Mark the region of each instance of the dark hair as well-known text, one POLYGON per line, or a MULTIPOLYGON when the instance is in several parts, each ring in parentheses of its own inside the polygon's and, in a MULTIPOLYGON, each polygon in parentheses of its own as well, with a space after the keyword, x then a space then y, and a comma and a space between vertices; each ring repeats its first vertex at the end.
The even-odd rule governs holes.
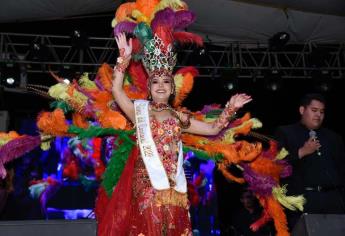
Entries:
POLYGON ((172 106, 173 106, 175 98, 176 88, 174 84, 173 90, 174 88, 173 94, 170 95, 168 100, 168 104, 172 106))
POLYGON ((310 93, 305 95, 301 98, 300 102, 300 106, 306 107, 311 104, 312 100, 316 100, 324 104, 325 106, 326 102, 326 101, 323 95, 318 93, 310 93))

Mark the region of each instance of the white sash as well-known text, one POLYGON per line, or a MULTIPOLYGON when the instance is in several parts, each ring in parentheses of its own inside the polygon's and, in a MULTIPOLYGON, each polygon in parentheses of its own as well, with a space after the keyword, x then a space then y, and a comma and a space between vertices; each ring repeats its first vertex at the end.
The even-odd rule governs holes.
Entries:
MULTIPOLYGON (((161 161, 155 144, 153 140, 150 125, 148 108, 149 102, 145 100, 134 100, 135 115, 137 134, 137 138, 142 158, 149 176, 151 184, 154 188, 158 190, 169 189, 170 187, 169 181, 163 165, 161 161)), ((179 154, 178 159, 176 176, 175 177, 176 185, 174 188, 176 191, 184 193, 187 191, 187 184, 184 172, 183 165, 183 158, 182 143, 181 140, 178 144, 179 148, 179 154)))

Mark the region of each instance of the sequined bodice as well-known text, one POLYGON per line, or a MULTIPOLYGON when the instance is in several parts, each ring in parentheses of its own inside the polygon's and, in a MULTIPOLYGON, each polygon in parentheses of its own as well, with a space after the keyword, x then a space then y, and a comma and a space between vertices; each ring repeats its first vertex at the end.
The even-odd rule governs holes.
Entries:
POLYGON ((173 182, 177 167, 178 152, 179 152, 178 146, 178 142, 181 136, 181 129, 179 126, 178 121, 174 118, 168 118, 162 121, 163 122, 158 121, 155 117, 151 115, 150 118, 150 123, 152 135, 157 148, 158 153, 168 176, 172 188, 175 184, 173 182))
POLYGON ((157 149, 158 154, 169 181, 170 189, 157 190, 152 187, 148 173, 145 167, 143 159, 139 157, 135 164, 133 176, 133 209, 137 210, 139 216, 138 221, 133 220, 130 236, 135 235, 184 235, 192 236, 190 222, 188 214, 189 204, 187 194, 178 192, 173 188, 177 185, 175 180, 178 164, 178 160, 179 150, 178 146, 181 136, 181 129, 177 118, 170 117, 162 121, 160 121, 151 114, 149 118, 152 137, 157 149), (149 230, 145 231, 140 230, 144 228, 149 230))

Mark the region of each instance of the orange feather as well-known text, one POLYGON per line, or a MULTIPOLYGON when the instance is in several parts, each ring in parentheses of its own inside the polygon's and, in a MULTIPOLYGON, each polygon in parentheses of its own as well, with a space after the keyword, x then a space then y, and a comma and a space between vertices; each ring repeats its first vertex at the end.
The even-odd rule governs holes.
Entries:
POLYGON ((115 16, 116 21, 119 22, 126 20, 131 16, 132 12, 135 8, 136 7, 136 3, 132 2, 127 2, 129 3, 124 3, 119 6, 116 11, 115 16))
POLYGON ((105 89, 108 91, 111 91, 112 85, 112 79, 113 69, 107 64, 105 63, 99 68, 98 73, 99 76, 97 78, 105 89))
POLYGON ((56 109, 52 112, 41 112, 38 117, 37 120, 37 127, 44 133, 55 136, 65 136, 67 135, 68 125, 65 119, 64 112, 60 109, 56 109))
POLYGON ((86 129, 90 126, 89 125, 86 119, 79 113, 73 113, 72 116, 73 124, 78 127, 86 129))

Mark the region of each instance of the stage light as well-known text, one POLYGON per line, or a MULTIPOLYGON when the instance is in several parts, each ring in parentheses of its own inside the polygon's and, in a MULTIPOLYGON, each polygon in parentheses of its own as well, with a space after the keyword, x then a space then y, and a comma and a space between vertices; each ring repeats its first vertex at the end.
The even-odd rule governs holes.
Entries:
POLYGON ((265 85, 266 89, 271 91, 275 92, 281 89, 283 85, 283 81, 281 77, 281 74, 279 70, 274 69, 269 71, 268 71, 265 76, 265 85))
POLYGON ((74 80, 72 79, 76 79, 76 75, 75 71, 76 71, 73 66, 65 65, 64 64, 60 70, 59 69, 58 75, 63 81, 64 83, 69 84, 74 80))
POLYGON ((14 85, 15 81, 16 80, 12 77, 8 77, 7 79, 6 77, 6 83, 11 86, 14 85))
POLYGON ((79 30, 74 30, 71 35, 71 40, 72 46, 78 49, 85 49, 89 47, 89 39, 88 37, 83 31, 79 30))
POLYGON ((68 85, 69 84, 72 82, 70 80, 65 78, 64 80, 63 78, 63 82, 68 85))
POLYGON ((238 79, 239 71, 237 70, 225 70, 227 71, 223 71, 222 76, 221 76, 223 81, 223 85, 226 90, 230 91, 234 91, 238 89, 239 87, 239 77, 238 79))
POLYGON ((332 76, 328 70, 317 70, 312 72, 312 78, 314 86, 314 89, 318 92, 328 92, 332 90, 333 88, 332 76))
POLYGON ((48 61, 50 56, 49 48, 44 44, 44 43, 34 42, 30 45, 30 50, 27 59, 31 60, 42 61, 48 61))
POLYGON ((278 32, 269 39, 269 49, 272 51, 282 50, 286 44, 287 44, 290 39, 290 35, 288 33, 284 32, 278 32))
POLYGON ((6 63, 2 65, 0 71, 0 84, 5 87, 12 88, 20 86, 21 74, 19 66, 12 63, 6 63))
POLYGON ((233 90, 235 88, 235 84, 233 82, 229 82, 227 85, 227 89, 229 90, 233 90))

